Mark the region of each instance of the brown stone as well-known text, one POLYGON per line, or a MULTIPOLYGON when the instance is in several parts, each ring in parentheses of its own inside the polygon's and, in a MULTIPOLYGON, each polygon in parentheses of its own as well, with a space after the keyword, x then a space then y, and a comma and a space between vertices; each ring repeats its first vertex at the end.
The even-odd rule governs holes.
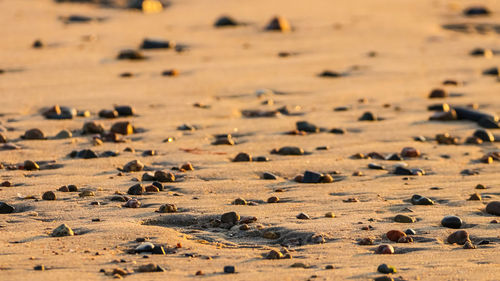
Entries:
POLYGON ((134 133, 134 129, 130 122, 126 121, 122 122, 118 122, 114 124, 113 125, 110 130, 111 132, 123 135, 129 135, 134 133))
POLYGON ((48 191, 44 193, 43 192, 42 199, 45 200, 56 200, 56 194, 52 191, 48 191))
POLYGON ((386 235, 388 239, 392 241, 397 242, 400 238, 408 236, 403 232, 398 230, 392 230, 388 232, 387 233, 386 235))
POLYGON ((458 230, 460 231, 457 231, 448 236, 447 241, 448 243, 453 244, 457 243, 455 244, 464 245, 468 240, 469 242, 469 235, 467 231, 463 230, 458 230))

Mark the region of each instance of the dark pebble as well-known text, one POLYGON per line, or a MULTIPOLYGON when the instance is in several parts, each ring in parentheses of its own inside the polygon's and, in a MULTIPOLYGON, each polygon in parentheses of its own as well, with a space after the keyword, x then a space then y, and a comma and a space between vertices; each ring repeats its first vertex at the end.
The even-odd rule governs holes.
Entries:
POLYGON ((488 204, 486 207, 486 212, 493 215, 498 216, 500 216, 500 201, 493 201, 489 203, 488 204))
POLYGON ((250 162, 252 161, 252 157, 251 155, 247 153, 241 152, 233 159, 233 162, 250 162))
POLYGON ((411 203, 414 205, 433 205, 434 203, 432 200, 426 197, 420 195, 414 194, 411 199, 411 203))
POLYGON ((461 227, 463 222, 462 221, 459 217, 455 216, 446 216, 442 219, 441 224, 444 228, 445 227, 449 228, 458 229, 461 227))
POLYGON ((143 60, 147 58, 140 52, 136 50, 128 49, 120 51, 120 52, 117 57, 118 60, 143 60))
POLYGON ((229 16, 221 16, 215 21, 214 26, 219 28, 222 27, 232 27, 237 26, 240 24, 235 19, 229 16))
POLYGON ((377 117, 371 112, 366 112, 357 120, 362 121, 376 121, 377 119, 377 117))
POLYGON ((309 171, 305 171, 304 175, 302 179, 302 183, 318 183, 321 181, 322 175, 322 174, 315 172, 309 171))
POLYGON ((231 274, 236 272, 235 267, 233 266, 225 266, 224 269, 224 273, 231 274))
POLYGON ((417 234, 416 231, 410 228, 411 229, 407 229, 405 232, 405 234, 410 235, 416 235, 417 234))
POLYGON ((165 49, 174 48, 176 43, 169 41, 154 39, 146 39, 148 38, 144 39, 140 47, 142 49, 165 49))
POLYGON ((271 173, 267 172, 265 172, 264 174, 263 172, 262 178, 268 180, 276 180, 278 177, 275 175, 271 173))
POLYGON ((14 212, 15 209, 16 208, 4 202, 0 202, 0 214, 6 214, 14 212))

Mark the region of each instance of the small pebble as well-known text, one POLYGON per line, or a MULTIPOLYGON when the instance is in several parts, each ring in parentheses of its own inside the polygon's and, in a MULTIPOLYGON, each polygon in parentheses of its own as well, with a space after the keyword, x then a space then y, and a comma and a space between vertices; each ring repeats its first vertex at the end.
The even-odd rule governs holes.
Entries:
POLYGON ((459 217, 455 216, 446 216, 442 219, 441 224, 444 228, 445 227, 449 228, 458 229, 461 227, 463 222, 462 221, 459 217))

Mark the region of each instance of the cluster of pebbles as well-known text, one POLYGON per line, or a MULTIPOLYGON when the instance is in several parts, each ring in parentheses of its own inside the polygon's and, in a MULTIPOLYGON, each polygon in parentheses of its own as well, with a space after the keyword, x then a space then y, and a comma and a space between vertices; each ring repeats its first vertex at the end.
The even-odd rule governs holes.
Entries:
MULTIPOLYGON (((315 147, 302 139, 316 137, 323 141, 362 136, 362 129, 378 125, 380 130, 388 130, 384 125, 395 117, 366 110, 370 103, 364 98, 355 103, 336 107, 327 114, 352 113, 345 125, 355 129, 331 125, 319 126, 326 120, 306 120, 311 112, 299 106, 274 105, 275 99, 283 101, 287 94, 272 90, 257 90, 255 96, 266 109, 240 109, 237 116, 248 122, 271 122, 285 119, 290 127, 273 133, 284 140, 278 147, 261 140, 257 148, 247 144, 264 134, 233 131, 214 134, 210 126, 185 123, 171 129, 179 139, 171 136, 150 140, 146 149, 135 151, 134 146, 143 146, 143 139, 153 134, 141 117, 156 114, 142 107, 137 110, 131 105, 105 105, 98 112, 57 105, 41 109, 33 119, 44 120, 48 125, 21 130, 16 125, 0 116, 0 152, 27 158, 16 162, 0 161, 0 168, 5 175, 0 191, 25 188, 25 180, 63 171, 70 165, 107 164, 107 168, 94 175, 96 179, 104 174, 117 186, 112 190, 100 187, 99 181, 85 175, 85 184, 77 185, 71 177, 64 178, 64 186, 57 185, 38 194, 1 197, 0 212, 3 221, 13 221, 28 208, 43 218, 43 206, 65 212, 74 202, 84 202, 86 208, 114 207, 121 215, 141 226, 160 226, 190 236, 189 241, 221 248, 253 247, 252 258, 281 265, 292 259, 289 268, 318 269, 310 280, 327 273, 318 270, 333 270, 336 266, 318 261, 316 265, 305 262, 311 249, 325 247, 340 240, 368 255, 412 255, 426 247, 441 247, 442 251, 453 251, 458 256, 462 255, 461 249, 479 251, 493 248, 498 251, 499 237, 480 235, 482 229, 499 230, 500 200, 497 182, 485 186, 478 181, 464 200, 451 202, 434 192, 444 189, 438 186, 429 187, 428 193, 416 194, 410 184, 426 178, 446 177, 459 186, 462 178, 481 174, 484 166, 498 166, 500 151, 496 146, 500 139, 500 119, 488 106, 454 103, 453 99, 463 95, 448 91, 461 83, 447 79, 440 88, 434 88, 420 100, 432 103, 418 111, 423 114, 432 111, 432 115, 417 121, 453 130, 459 127, 474 128, 469 134, 458 135, 444 131, 430 136, 421 135, 408 138, 393 136, 396 142, 407 143, 395 149, 368 150, 361 145, 356 153, 350 154, 328 144, 315 147), (202 208, 196 201, 219 191, 210 184, 221 181, 220 177, 226 177, 225 185, 237 180, 254 185, 264 185, 268 193, 252 193, 231 188, 235 197, 216 200, 222 211, 202 208), (333 235, 336 219, 353 215, 359 207, 372 201, 386 202, 365 222, 354 223, 356 229, 348 235, 333 235), (380 179, 404 189, 404 199, 393 195, 373 197, 371 193, 350 193, 347 184, 369 184, 380 179), (470 151, 465 157, 471 162, 458 164, 462 171, 453 175, 441 175, 432 165, 439 159, 447 160, 450 146, 470 151), (187 155, 213 157, 217 163, 194 157, 189 161, 179 161, 161 150, 171 143, 184 145, 196 140, 203 148, 178 148, 187 155), (67 156, 54 160, 41 159, 39 154, 29 154, 39 143, 59 142, 57 146, 67 156), (325 154, 350 164, 340 171, 313 160, 325 154), (232 169, 250 170, 258 176, 234 179, 232 169), (326 196, 343 196, 341 200, 326 206, 317 201, 326 196), (53 135, 47 133, 49 127, 64 123, 72 126, 53 135), (307 189, 317 197, 297 198, 293 191, 307 189), (441 213, 439 221, 433 221, 422 215, 430 210, 441 213), (217 165, 216 177, 210 177, 202 170, 212 168, 217 165), (253 216, 251 210, 264 210, 265 215, 253 216), (454 206, 468 206, 466 212, 454 206), (483 156, 477 157, 477 148, 481 149, 483 156), (200 185, 208 191, 197 192, 200 185)), ((122 247, 109 240, 116 254, 125 259, 152 259, 131 268, 110 266, 109 262, 103 262, 99 274, 120 279, 138 273, 167 272, 171 270, 167 263, 157 257, 168 256, 197 258, 196 249, 140 238, 122 247)), ((189 50, 189 46, 170 40, 145 38, 137 48, 119 50, 115 60, 148 62, 150 50, 172 50, 179 53, 189 50)), ((37 234, 44 239, 83 239, 92 232, 75 225, 69 215, 48 219, 56 224, 48 231, 37 229, 37 234)), ((133 1, 83 1, 58 0, 54 2, 85 2, 113 8, 126 8, 153 12, 168 8, 169 2, 153 0, 133 1)), ((383 280, 404 279, 405 269, 383 263, 373 265, 372 279, 383 280)), ((267 32, 288 33, 297 30, 285 17, 275 15, 262 29, 267 32)), ((213 27, 218 29, 254 25, 225 15, 215 20, 213 27)), ((348 78, 356 69, 346 71, 318 70, 317 79, 331 80, 348 78)), ((462 12, 465 18, 489 17, 493 12, 483 7, 469 7, 462 12)), ((104 21, 104 18, 73 15, 60 18, 65 23, 104 21)), ((228 264, 213 274, 238 274, 236 264, 228 264)), ((496 54, 493 50, 475 49, 470 55, 490 57, 496 54)), ((191 110, 205 110, 206 114, 219 110, 197 102, 191 110)), ((176 68, 162 71, 162 76, 183 76, 176 68)), ((57 270, 56 266, 35 265, 34 270, 57 270)), ((484 75, 498 75, 498 68, 484 70, 484 75)), ((32 48, 44 49, 43 42, 36 39, 32 48)), ((196 276, 206 275, 207 268, 189 274, 196 276)), ((133 77, 134 73, 124 72, 120 77, 133 77)), ((404 113, 404 109, 395 106, 395 111, 404 113)), ((91 222, 100 222, 101 218, 93 218, 91 222)), ((398 259, 386 259, 396 264, 398 259)))

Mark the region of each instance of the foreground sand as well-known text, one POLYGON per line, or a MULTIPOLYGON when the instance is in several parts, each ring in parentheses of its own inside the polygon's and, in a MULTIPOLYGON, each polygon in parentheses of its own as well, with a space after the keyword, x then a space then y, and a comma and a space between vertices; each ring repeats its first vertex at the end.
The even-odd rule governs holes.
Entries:
POLYGON ((23 149, 0 152, 2 164, 19 164, 27 160, 56 162, 63 165, 62 169, 35 171, 1 170, 1 181, 10 180, 15 187, 1 187, 0 200, 15 205, 19 212, 0 215, 0 280, 109 280, 99 269, 133 268, 153 261, 167 269, 166 273, 137 273, 124 277, 128 280, 170 279, 239 280, 319 280, 370 279, 381 275, 376 267, 383 262, 399 269, 393 276, 411 280, 500 280, 499 225, 489 223, 498 217, 484 213, 485 203, 500 199, 499 162, 488 165, 474 162, 487 152, 494 151, 498 144, 443 146, 433 141, 415 142, 412 137, 422 135, 431 138, 444 131, 464 139, 479 127, 473 122, 428 122, 428 93, 448 78, 467 83, 449 90, 464 94, 444 101, 459 105, 477 103, 483 111, 500 114, 499 84, 496 78, 481 76, 482 70, 500 64, 499 57, 477 58, 467 55, 474 47, 499 48, 499 33, 463 33, 442 29, 442 24, 470 22, 500 23, 500 6, 497 1, 481 1, 496 13, 485 19, 465 19, 460 11, 473 1, 282 1, 175 1, 162 13, 146 15, 139 12, 100 8, 85 4, 56 4, 48 0, 0 1, 0 68, 11 70, 0 75, 1 124, 7 131, 2 133, 23 149), (255 216, 264 228, 277 227, 279 232, 299 235, 322 234, 326 241, 322 244, 309 243, 290 248, 293 259, 275 260, 262 259, 272 249, 281 249, 277 241, 246 235, 240 230, 204 229, 172 223, 168 216, 180 215, 195 218, 222 214, 231 210, 243 216, 255 216), (167 184, 167 192, 138 196, 144 207, 133 209, 107 199, 116 191, 126 192, 143 173, 126 173, 119 177, 117 168, 137 158, 148 167, 166 170, 190 161, 196 170, 180 174, 182 181, 167 184), (135 106, 138 116, 125 119, 145 131, 128 137, 127 143, 107 143, 94 147, 90 137, 77 134, 85 122, 98 119, 108 129, 116 120, 99 119, 95 113, 118 103, 135 106), (417 148, 426 156, 404 162, 425 169, 429 174, 408 179, 365 167, 375 161, 389 167, 395 163, 378 160, 355 160, 348 157, 356 153, 395 153, 408 146, 417 148), (136 62, 115 60, 120 49, 137 47, 145 37, 163 38, 190 45, 189 52, 147 51, 148 60, 136 62), (439 223, 446 214, 463 218, 474 241, 487 240, 491 243, 470 251, 446 243, 446 237, 455 230, 444 228, 439 223), (173 255, 127 255, 138 237, 149 237, 153 243, 183 246, 173 255), (93 116, 68 120, 45 120, 39 109, 56 104, 89 110, 93 116), (241 109, 273 109, 284 106, 299 106, 303 116, 281 116, 273 118, 242 118, 241 109), (303 119, 322 127, 348 129, 345 135, 322 133, 304 136, 284 135, 303 119), (96 191, 96 196, 80 198, 76 193, 56 192, 58 201, 18 199, 32 194, 40 198, 42 193, 70 184, 96 191), (306 170, 341 173, 336 182, 325 184, 299 184, 292 179, 306 170), (52 137, 64 128, 76 132, 71 140, 30 141, 18 139, 25 131, 37 127, 52 137), (404 244, 389 242, 383 236, 388 230, 414 228, 423 242, 404 244), (100 152, 112 149, 121 153, 116 157, 83 160, 68 158, 69 152, 87 148, 100 152), (287 18, 296 29, 292 33, 263 32, 263 28, 276 13, 287 18), (389 243, 395 246, 397 255, 374 255, 375 246, 359 246, 358 238, 376 237, 376 244, 389 243), (108 17, 108 21, 65 25, 57 17, 73 14, 108 17), (214 29, 213 21, 226 12, 249 25, 226 29, 214 29), (301 156, 282 156, 270 154, 271 149, 288 145, 299 146, 313 154, 301 156), (270 162, 235 163, 230 160, 240 152, 270 157, 270 162), (213 134, 235 134, 238 144, 233 146, 213 146, 213 134), (62 222, 72 227, 79 236, 55 238, 48 236, 62 222), (254 92, 262 87, 287 93, 270 95, 275 105, 264 105, 254 92), (432 206, 414 206, 407 201, 414 193, 427 196, 440 203, 432 206), (336 79, 316 77, 322 70, 349 71, 350 75, 336 79), (163 203, 177 204, 179 214, 159 214, 154 212, 163 203), (371 111, 387 119, 377 122, 358 122, 364 111, 371 111), (480 182, 490 188, 482 191, 483 201, 466 201, 480 182), (419 219, 413 224, 394 223, 393 217, 401 212, 419 219), (261 203, 255 206, 235 206, 230 203, 239 197, 261 203), (277 181, 260 180, 262 172, 272 172, 280 177, 277 181), (176 129, 184 123, 202 127, 189 133, 176 129), (163 77, 161 71, 173 68, 180 70, 178 77, 163 77), (461 170, 480 168, 480 175, 462 176, 461 170), (225 265, 236 265, 237 275, 222 273, 225 265), (275 204, 264 203, 270 195, 278 195, 282 202, 275 204), (36 38, 47 44, 43 49, 30 48, 36 38), (157 149, 158 156, 143 157, 142 150, 157 149), (284 50, 298 55, 283 59, 276 55, 284 50), (353 106, 348 112, 333 112, 337 106, 353 106), (295 219, 300 211, 308 214, 312 220, 295 219), (137 75, 128 79, 118 76, 126 70, 137 75), (192 107, 195 102, 211 105, 209 109, 192 107), (34 271, 32 267, 42 264, 51 270, 34 271), (299 261, 311 268, 289 268, 299 261), (328 210, 337 214, 335 218, 323 217, 328 210), (137 149, 135 153, 122 152, 127 146, 137 149), (314 148, 328 145, 330 149, 323 152, 314 148), (361 202, 343 203, 354 196, 361 202), (176 137, 174 143, 162 142, 168 137, 176 137), (198 147, 200 154, 184 152, 198 147), (361 171, 365 176, 352 176, 353 171, 361 171), (370 225, 375 229, 367 231, 360 228, 370 225), (89 205, 93 201, 101 202, 100 206, 89 205), (201 269, 205 276, 194 276, 201 269))

